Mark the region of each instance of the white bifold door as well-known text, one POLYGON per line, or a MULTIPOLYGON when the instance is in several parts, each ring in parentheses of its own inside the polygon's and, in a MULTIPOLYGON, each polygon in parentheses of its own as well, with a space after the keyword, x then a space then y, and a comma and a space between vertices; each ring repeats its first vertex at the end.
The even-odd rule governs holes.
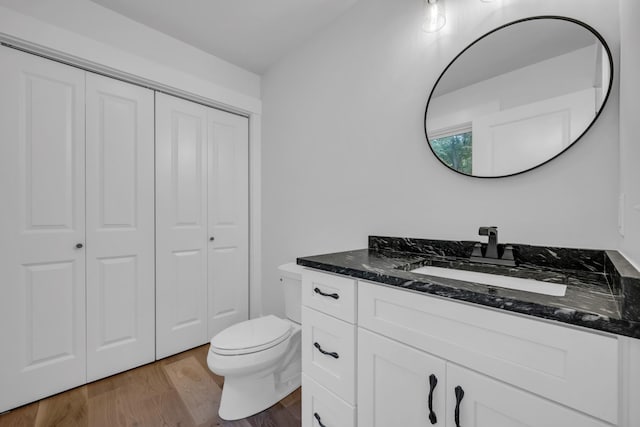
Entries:
POLYGON ((155 360, 155 345, 154 174, 154 93, 150 90, 87 72, 86 89, 86 203, 87 339, 87 380, 91 381, 155 360))
POLYGON ((161 358, 205 343, 215 334, 228 326, 248 318, 248 118, 242 117, 157 92, 156 104, 156 357, 161 358))
POLYGON ((0 47, 0 412, 138 365, 154 360, 153 133, 153 92, 8 48, 0 47))
POLYGON ((7 48, 0 47, 0 366, 0 412, 84 383, 86 378, 85 311, 85 161, 84 108, 85 72, 7 48))

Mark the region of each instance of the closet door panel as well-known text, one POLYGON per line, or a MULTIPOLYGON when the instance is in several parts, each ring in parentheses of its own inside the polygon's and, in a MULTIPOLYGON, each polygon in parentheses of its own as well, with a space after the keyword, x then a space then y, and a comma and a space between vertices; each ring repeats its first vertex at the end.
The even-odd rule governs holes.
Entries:
POLYGON ((153 361, 155 357, 154 208, 154 95, 153 91, 87 72, 86 126, 87 208, 87 378, 91 381, 153 361))
POLYGON ((209 240, 208 263, 208 334, 210 338, 225 328, 248 318, 249 283, 248 262, 248 118, 214 109, 209 109, 208 213, 209 240))
POLYGON ((156 93, 156 327, 156 357, 161 358, 203 344, 207 341, 207 152, 207 107, 163 94, 156 93))
POLYGON ((75 246, 84 243, 84 83, 84 71, 0 46, 0 201, 0 269, 2 282, 0 288, 0 385, 0 412, 85 383, 85 273, 84 248, 75 246))

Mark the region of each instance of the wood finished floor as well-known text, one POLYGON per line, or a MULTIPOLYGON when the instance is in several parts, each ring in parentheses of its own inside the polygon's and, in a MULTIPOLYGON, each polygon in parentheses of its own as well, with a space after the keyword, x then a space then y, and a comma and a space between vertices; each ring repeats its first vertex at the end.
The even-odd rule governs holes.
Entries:
POLYGON ((224 421, 217 416, 223 379, 209 371, 206 362, 208 344, 165 359, 70 390, 0 415, 0 427, 207 427, 212 426, 235 427, 299 427, 301 423, 301 395, 300 388, 269 409, 244 420, 224 421))

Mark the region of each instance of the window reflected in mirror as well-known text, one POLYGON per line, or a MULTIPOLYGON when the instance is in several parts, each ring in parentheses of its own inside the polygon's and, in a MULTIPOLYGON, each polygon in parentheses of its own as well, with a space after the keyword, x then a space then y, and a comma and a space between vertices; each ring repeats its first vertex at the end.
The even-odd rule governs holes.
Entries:
POLYGON ((459 133, 452 135, 439 137, 431 140, 431 146, 436 154, 446 165, 455 170, 467 174, 472 174, 472 131, 463 133, 459 133))

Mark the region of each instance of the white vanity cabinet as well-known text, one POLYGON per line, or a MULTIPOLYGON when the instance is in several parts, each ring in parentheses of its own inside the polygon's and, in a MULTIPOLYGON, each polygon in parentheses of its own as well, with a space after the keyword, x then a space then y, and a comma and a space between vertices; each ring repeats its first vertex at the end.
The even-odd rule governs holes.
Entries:
POLYGON ((376 426, 401 425, 405 427, 422 427, 431 425, 453 427, 512 427, 521 426, 540 427, 559 426, 604 427, 610 425, 506 384, 369 331, 359 327, 358 336, 358 423, 362 426, 376 426))
POLYGON ((446 361, 358 327, 358 424, 364 426, 385 426, 422 427, 430 425, 430 413, 438 425, 445 425, 446 361), (431 411, 428 405, 431 397, 431 411))
MULTIPOLYGON (((635 426, 629 399, 636 393, 638 379, 624 372, 624 364, 634 366, 628 355, 637 350, 635 340, 531 318, 488 308, 353 279, 306 269, 303 275, 303 296, 304 311, 317 311, 310 307, 309 298, 315 294, 315 286, 324 293, 322 283, 335 284, 343 280, 357 283, 352 292, 355 296, 354 331, 352 345, 356 355, 354 401, 350 401, 333 372, 316 365, 311 330, 316 327, 324 328, 327 334, 335 333, 332 322, 342 321, 324 313, 303 316, 303 371, 308 387, 303 385, 303 426, 336 427, 357 425, 361 427, 414 426, 480 427, 635 426), (322 424, 315 418, 311 402, 327 394, 356 410, 356 421, 329 423, 330 418, 319 413, 322 424), (318 315, 331 317, 330 323, 318 315)), ((340 343, 340 350, 350 347, 343 339, 340 343)))
POLYGON ((523 426, 534 427, 565 426, 588 427, 605 427, 609 424, 530 393, 508 385, 489 377, 448 362, 446 382, 446 424, 440 424, 450 427, 462 426, 467 427, 518 427, 523 426), (464 393, 461 400, 456 399, 455 388, 461 387, 464 393), (455 422, 456 404, 459 410, 459 425, 455 422))
POLYGON ((565 327, 481 307, 399 290, 387 286, 359 281, 358 286, 358 326, 421 350, 447 361, 479 372, 504 383, 612 423, 617 423, 619 379, 618 369, 619 351, 616 337, 565 327))
POLYGON ((303 272, 302 289, 302 368, 303 372, 302 427, 330 427, 334 426, 347 427, 355 427, 356 379, 356 280, 314 271, 306 270, 303 272))

